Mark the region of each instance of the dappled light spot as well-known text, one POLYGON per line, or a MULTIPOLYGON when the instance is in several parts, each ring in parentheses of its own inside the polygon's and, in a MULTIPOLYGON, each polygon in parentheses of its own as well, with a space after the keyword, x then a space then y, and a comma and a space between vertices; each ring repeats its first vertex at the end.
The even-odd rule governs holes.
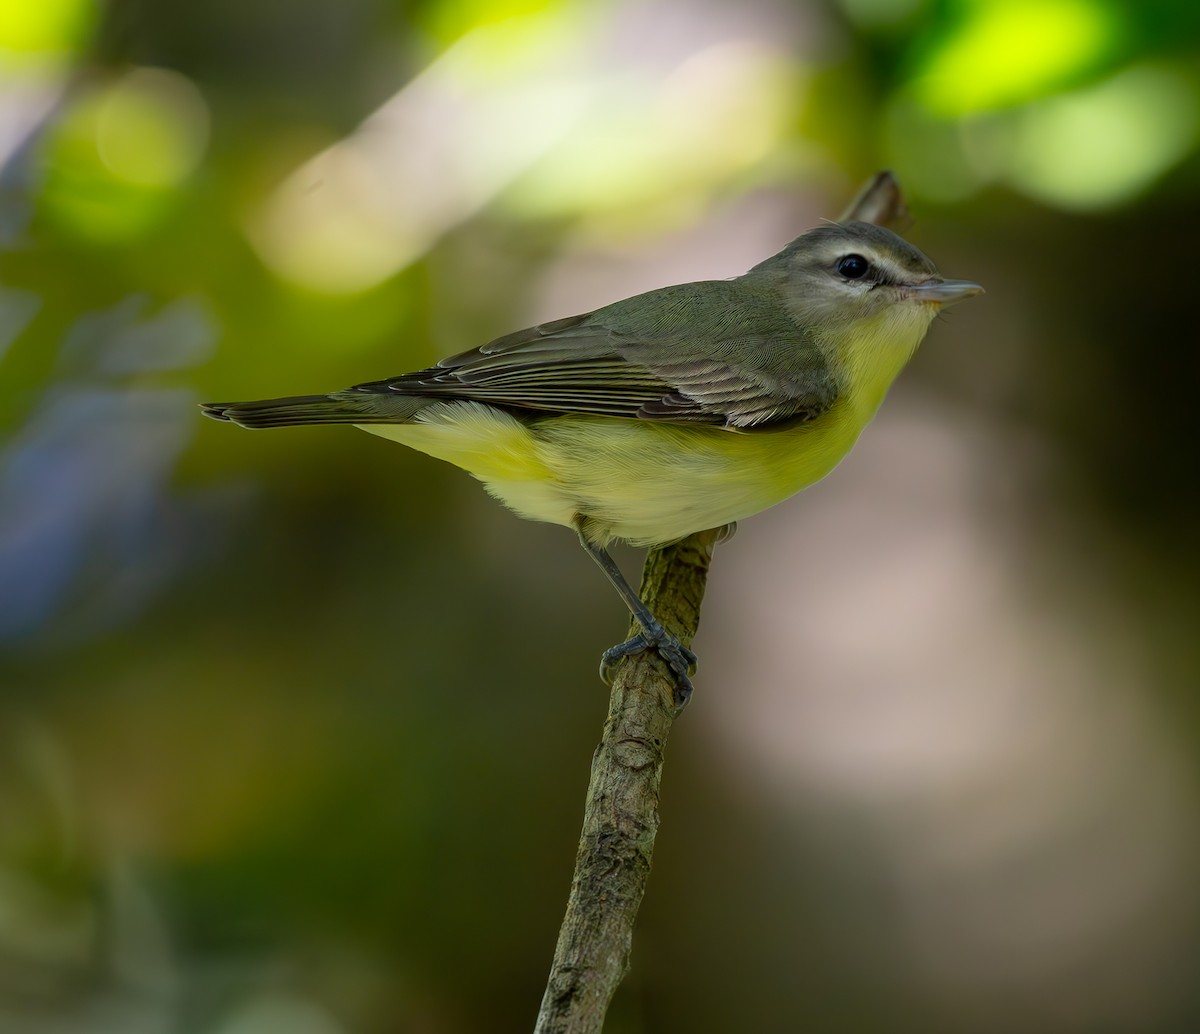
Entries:
POLYGON ((148 231, 169 211, 183 184, 200 163, 207 145, 209 122, 207 107, 197 88, 181 74, 162 69, 138 68, 117 79, 82 92, 51 133, 46 147, 47 169, 42 210, 59 229, 100 244, 128 241, 148 231))
POLYGON ((1089 89, 1044 100, 1024 111, 1018 121, 1013 148, 1007 152, 1009 178, 1023 191, 1062 208, 1083 209, 1120 203, 1139 192, 1183 158, 1197 142, 1198 112, 1194 89, 1184 74, 1165 68, 1140 65, 1089 89))
POLYGON ((909 185, 918 193, 945 201, 964 200, 989 183, 1006 183, 1046 204, 1080 211, 1128 201, 1185 158, 1194 149, 1200 132, 1200 106, 1187 71, 1161 63, 1132 66, 1092 86, 1045 97, 1012 109, 949 120, 929 111, 910 88, 896 96, 886 111, 884 124, 890 160, 905 171, 909 185))
POLYGON ((99 6, 95 0, 11 0, 0 6, 0 65, 48 59, 67 54, 79 47, 90 34, 96 22, 99 6))
POLYGON ((782 152, 807 88, 803 72, 787 54, 762 39, 697 40, 636 67, 614 67, 595 60, 596 46, 577 15, 555 10, 534 18, 483 25, 460 39, 349 135, 306 162, 285 179, 247 223, 248 236, 267 266, 283 280, 325 294, 353 294, 371 289, 421 257, 447 231, 491 203, 500 203, 519 218, 573 218, 619 213, 648 227, 690 222, 703 201, 738 174, 758 173, 782 152))
POLYGON ((133 70, 105 93, 96 112, 95 130, 97 150, 105 166, 117 177, 133 184, 149 187, 171 187, 186 178, 198 165, 207 143, 209 127, 208 111, 200 92, 190 81, 177 73, 162 69, 142 68, 133 70))
POLYGON ((1087 0, 993 0, 971 4, 966 18, 937 44, 919 66, 914 84, 918 98, 930 111, 942 116, 955 117, 1026 102, 1070 83, 1075 78, 1095 69, 1111 50, 1119 34, 1119 25, 1112 7, 1087 0))
POLYGON ((506 22, 480 27, 457 42, 364 121, 353 133, 308 161, 286 178, 248 222, 247 232, 260 257, 277 276, 300 287, 326 294, 354 294, 371 289, 419 258, 442 234, 476 212, 561 137, 596 95, 600 84, 574 61, 582 37, 571 19, 552 15, 522 20, 522 33, 506 22))
POLYGON ((791 58, 762 41, 738 40, 711 45, 690 55, 656 81, 631 76, 614 83, 569 133, 506 194, 504 202, 521 216, 556 217, 599 215, 606 220, 621 216, 651 227, 690 221, 718 184, 768 161, 778 153, 807 91, 804 76, 791 58))

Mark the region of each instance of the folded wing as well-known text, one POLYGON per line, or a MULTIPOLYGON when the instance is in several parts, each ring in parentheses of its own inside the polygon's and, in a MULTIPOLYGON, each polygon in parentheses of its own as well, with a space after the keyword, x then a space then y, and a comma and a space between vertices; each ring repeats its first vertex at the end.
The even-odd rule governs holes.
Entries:
POLYGON ((427 370, 356 386, 352 392, 466 399, 535 414, 575 413, 712 425, 744 430, 761 429, 809 420, 828 409, 837 396, 837 381, 822 353, 773 299, 731 280, 669 287, 585 314, 529 328, 444 360, 427 370))

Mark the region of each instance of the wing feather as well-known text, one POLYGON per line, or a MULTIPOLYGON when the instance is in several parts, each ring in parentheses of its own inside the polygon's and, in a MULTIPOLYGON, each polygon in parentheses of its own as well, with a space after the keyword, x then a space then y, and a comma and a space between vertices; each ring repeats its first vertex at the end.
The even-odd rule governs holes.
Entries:
POLYGON ((475 400, 536 415, 574 413, 713 425, 750 430, 809 420, 825 411, 838 396, 838 383, 824 355, 799 325, 789 318, 779 301, 734 280, 665 288, 588 313, 518 331, 414 373, 356 386, 357 391, 475 400))

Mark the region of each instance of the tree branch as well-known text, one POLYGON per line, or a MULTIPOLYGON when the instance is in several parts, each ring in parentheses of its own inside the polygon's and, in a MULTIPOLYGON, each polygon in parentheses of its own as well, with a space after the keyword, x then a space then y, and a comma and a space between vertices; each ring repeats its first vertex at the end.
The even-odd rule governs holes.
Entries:
MULTIPOLYGON (((678 712, 673 702, 674 681, 655 651, 648 651, 628 659, 619 668, 611 690, 609 711, 600 743, 594 754, 583 826, 568 904, 536 1027, 537 1034, 599 1034, 609 1002, 628 969, 633 926, 645 890, 659 818, 658 800, 665 742, 678 712)), ((667 630, 688 646, 697 628, 711 554, 720 533, 708 530, 647 554, 640 595, 667 630)))

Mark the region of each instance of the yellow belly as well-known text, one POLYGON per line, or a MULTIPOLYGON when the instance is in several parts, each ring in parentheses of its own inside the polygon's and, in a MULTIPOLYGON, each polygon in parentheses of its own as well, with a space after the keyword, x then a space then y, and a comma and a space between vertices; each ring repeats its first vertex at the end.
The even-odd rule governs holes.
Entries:
POLYGON ((687 426, 654 421, 570 415, 526 423, 479 403, 453 402, 431 405, 412 424, 360 425, 362 429, 399 442, 463 468, 483 482, 489 492, 519 514, 530 519, 571 526, 579 515, 589 518, 589 528, 601 538, 618 538, 636 545, 664 544, 699 530, 721 526, 762 511, 827 475, 850 449, 872 414, 843 400, 813 423, 781 430, 744 433, 703 426, 687 426))

